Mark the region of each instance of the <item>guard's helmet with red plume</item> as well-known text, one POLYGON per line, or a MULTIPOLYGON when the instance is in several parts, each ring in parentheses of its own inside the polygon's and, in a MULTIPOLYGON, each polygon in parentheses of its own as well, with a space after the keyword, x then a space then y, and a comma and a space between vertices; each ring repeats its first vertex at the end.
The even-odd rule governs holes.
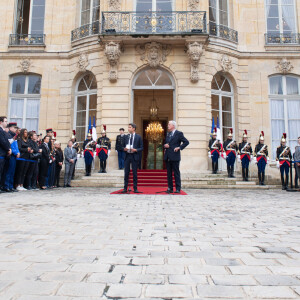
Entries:
POLYGON ((261 141, 264 141, 264 133, 265 132, 261 131, 260 138, 261 141))
POLYGON ((228 134, 228 137, 232 137, 233 135, 233 129, 231 127, 230 130, 228 134))
POLYGON ((216 136, 217 134, 217 128, 215 127, 213 131, 213 134, 211 135, 216 136))
POLYGON ((243 138, 247 138, 248 137, 247 132, 247 130, 244 130, 243 137, 243 138))
POLYGON ((283 133, 283 135, 281 139, 281 142, 284 143, 286 142, 286 133, 283 133))

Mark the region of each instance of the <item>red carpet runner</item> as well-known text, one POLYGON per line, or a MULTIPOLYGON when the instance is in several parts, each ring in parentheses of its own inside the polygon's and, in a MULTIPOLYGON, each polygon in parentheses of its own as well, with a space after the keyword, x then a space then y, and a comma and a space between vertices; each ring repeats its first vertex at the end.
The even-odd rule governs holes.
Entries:
MULTIPOLYGON (((167 177, 167 171, 165 170, 139 170, 138 173, 138 190, 144 194, 159 194, 159 192, 163 192, 160 194, 165 194, 167 193, 162 193, 167 190, 168 186, 167 177)), ((130 172, 129 183, 129 187, 133 191, 129 193, 134 195, 133 190, 133 180, 132 171, 130 172)), ((177 195, 188 195, 184 192, 182 190, 180 194, 174 194, 177 195)), ((114 192, 110 194, 119 194, 121 190, 114 192)), ((173 177, 174 190, 175 188, 175 181, 173 177)))

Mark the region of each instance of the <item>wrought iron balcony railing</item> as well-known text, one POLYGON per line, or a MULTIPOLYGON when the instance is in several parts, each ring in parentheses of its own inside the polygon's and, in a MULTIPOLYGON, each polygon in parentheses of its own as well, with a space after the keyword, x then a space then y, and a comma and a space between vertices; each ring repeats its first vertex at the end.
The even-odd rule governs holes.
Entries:
POLYGON ((265 43, 268 45, 289 44, 300 44, 300 34, 288 33, 281 34, 279 33, 268 33, 266 34, 265 35, 265 43))
POLYGON ((168 34, 166 35, 179 34, 207 34, 206 21, 206 12, 202 11, 180 11, 168 12, 152 11, 150 12, 102 12, 102 34, 107 35, 121 34, 128 35, 161 35, 168 34))
POLYGON ((90 24, 84 25, 78 28, 73 30, 71 33, 71 40, 72 42, 89 36, 98 34, 100 26, 99 25, 99 21, 97 21, 90 24))
POLYGON ((213 36, 220 37, 222 38, 233 42, 238 43, 238 32, 226 26, 222 25, 218 25, 212 22, 210 22, 209 25, 209 34, 213 36))
POLYGON ((9 44, 13 46, 17 46, 39 45, 45 45, 45 34, 10 34, 9 44))

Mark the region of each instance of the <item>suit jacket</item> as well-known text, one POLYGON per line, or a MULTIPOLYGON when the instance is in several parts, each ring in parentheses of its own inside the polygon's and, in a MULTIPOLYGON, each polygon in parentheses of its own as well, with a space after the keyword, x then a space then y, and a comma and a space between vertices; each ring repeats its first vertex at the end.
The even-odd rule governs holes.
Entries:
POLYGON ((167 160, 174 161, 180 161, 181 159, 181 154, 180 152, 189 145, 189 141, 186 139, 181 131, 176 130, 173 136, 171 136, 171 133, 168 133, 164 144, 169 144, 169 148, 165 148, 164 155, 164 160, 167 161, 167 160), (179 147, 181 151, 174 152, 175 147, 176 148, 179 147))
MULTIPOLYGON (((132 147, 133 148, 137 150, 137 152, 132 153, 134 154, 128 154, 126 151, 125 160, 127 156, 128 155, 132 155, 134 156, 134 160, 138 162, 140 159, 141 152, 143 151, 143 141, 140 135, 139 134, 135 134, 135 135, 132 147)), ((122 152, 128 143, 129 145, 130 139, 130 135, 125 135, 124 141, 121 147, 122 152)))
POLYGON ((70 164, 70 159, 73 159, 75 162, 77 159, 77 154, 76 150, 72 147, 73 148, 67 147, 64 150, 65 165, 66 164, 70 164))
POLYGON ((42 153, 41 160, 45 161, 45 163, 46 161, 48 165, 49 164, 50 158, 50 151, 49 147, 46 146, 44 142, 40 147, 42 149, 42 153))

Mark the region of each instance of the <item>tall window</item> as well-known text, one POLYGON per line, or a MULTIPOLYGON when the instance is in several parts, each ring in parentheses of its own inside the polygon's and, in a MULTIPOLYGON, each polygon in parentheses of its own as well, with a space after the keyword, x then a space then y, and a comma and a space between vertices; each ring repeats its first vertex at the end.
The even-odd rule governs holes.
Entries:
POLYGON ((209 14, 210 26, 217 26, 219 25, 228 27, 229 26, 228 9, 228 0, 209 0, 209 14))
POLYGON ((219 119, 220 128, 223 140, 226 139, 228 133, 231 127, 234 129, 234 99, 232 87, 230 81, 225 76, 219 73, 214 76, 211 85, 211 102, 212 118, 214 118, 216 125, 219 119))
POLYGON ((288 36, 292 34, 297 32, 296 27, 296 17, 295 0, 266 0, 266 10, 267 26, 267 30, 268 34, 275 35, 283 34, 288 36))
POLYGON ((276 159, 276 148, 280 145, 280 141, 283 133, 287 133, 287 142, 293 152, 295 148, 300 131, 300 78, 292 76, 283 76, 280 75, 276 76, 269 77, 269 95, 271 111, 272 144, 272 158, 276 159))
POLYGON ((30 131, 34 130, 38 133, 39 125, 39 116, 41 85, 41 76, 35 75, 18 75, 11 78, 10 91, 10 101, 9 116, 9 120, 13 122, 17 122, 19 127, 26 128, 30 131))
POLYGON ((45 5, 45 0, 18 0, 17 4, 17 8, 15 24, 15 33, 22 35, 42 35, 44 32, 45 5))
POLYGON ((81 0, 81 16, 80 21, 81 19, 80 26, 81 26, 93 23, 99 21, 100 13, 100 0, 81 0))
POLYGON ((136 12, 156 11, 159 12, 171 12, 173 9, 173 0, 136 0, 136 12))
POLYGON ((75 107, 74 126, 76 129, 76 133, 77 141, 81 143, 85 140, 87 135, 90 121, 93 126, 94 119, 96 123, 97 98, 97 84, 95 76, 91 73, 88 73, 81 78, 78 82, 76 92, 75 107))

